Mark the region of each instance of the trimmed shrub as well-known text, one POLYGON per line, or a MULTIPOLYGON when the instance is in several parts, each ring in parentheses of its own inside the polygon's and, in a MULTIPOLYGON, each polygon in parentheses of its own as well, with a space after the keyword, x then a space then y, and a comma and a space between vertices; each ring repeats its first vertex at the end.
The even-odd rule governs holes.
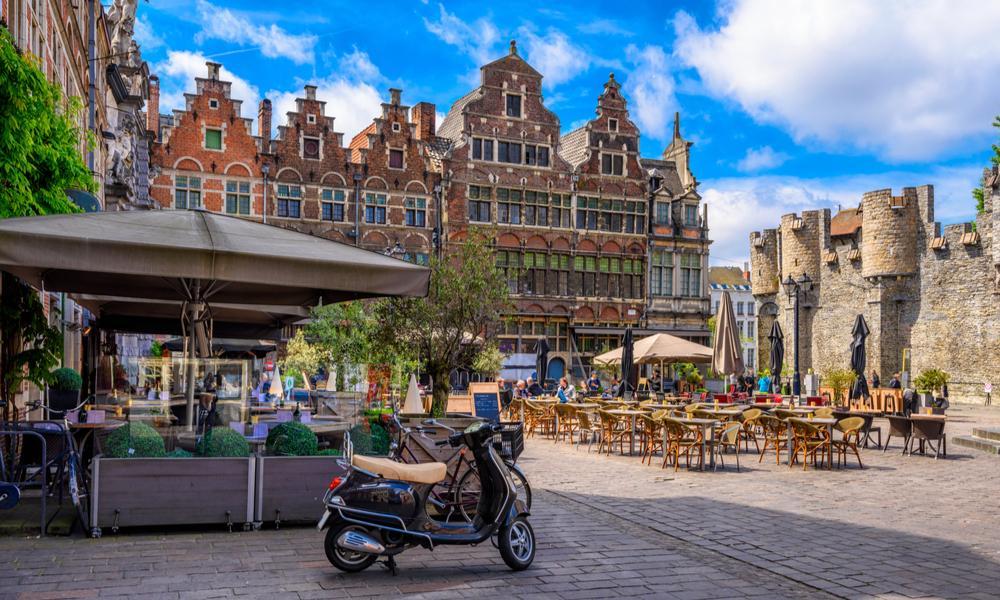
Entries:
POLYGON ((167 453, 165 457, 172 458, 187 458, 195 456, 190 452, 181 448, 175 448, 175 449, 167 453))
POLYGON ((198 443, 196 447, 196 454, 208 457, 246 457, 250 455, 250 446, 245 437, 228 427, 214 427, 207 432, 198 443))
POLYGON ((51 390, 74 392, 79 391, 82 386, 82 379, 79 373, 71 368, 60 368, 55 370, 50 374, 51 382, 49 386, 51 390))
POLYGON ((139 422, 130 422, 115 430, 108 436, 104 452, 105 456, 113 458, 129 458, 162 457, 166 456, 165 446, 163 440, 157 431, 145 423, 139 422))
POLYGON ((351 439, 356 453, 366 455, 376 455, 383 456, 387 455, 389 451, 390 441, 388 431, 383 427, 376 423, 369 423, 368 425, 362 424, 357 425, 351 428, 350 433, 351 439))
POLYGON ((265 445, 267 451, 274 455, 297 456, 308 456, 318 454, 318 439, 315 433, 307 426, 299 422, 290 421, 282 423, 270 430, 265 445))
POLYGON ((316 455, 321 456, 341 456, 341 451, 336 449, 332 449, 328 448, 329 449, 324 449, 317 452, 316 455))

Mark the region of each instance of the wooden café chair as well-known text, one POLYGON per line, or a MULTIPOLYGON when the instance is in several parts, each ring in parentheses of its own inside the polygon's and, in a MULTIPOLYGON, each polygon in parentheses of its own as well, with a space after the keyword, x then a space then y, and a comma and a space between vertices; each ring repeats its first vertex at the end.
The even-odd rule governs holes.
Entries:
POLYGON ((700 430, 689 427, 674 419, 666 418, 662 420, 666 438, 666 444, 663 450, 664 456, 661 468, 665 468, 671 458, 676 472, 679 467, 679 458, 682 453, 686 458, 688 469, 691 464, 691 451, 697 452, 699 461, 703 460, 700 451, 702 439, 702 434, 700 430))
POLYGON ((847 452, 852 450, 855 455, 860 468, 864 469, 859 452, 859 445, 865 422, 864 417, 849 417, 840 420, 833 428, 842 433, 841 439, 833 440, 832 443, 837 453, 838 461, 838 468, 842 463, 846 468, 847 456, 847 452))
POLYGON ((787 436, 786 423, 780 419, 772 415, 766 413, 762 413, 757 420, 762 430, 763 436, 763 444, 761 448, 758 462, 762 462, 764 455, 769 447, 774 449, 776 457, 776 464, 780 464, 780 458, 782 450, 787 449, 788 443, 787 436))
POLYGON ((803 470, 807 469, 809 456, 812 458, 815 467, 817 463, 817 453, 825 458, 831 446, 830 436, 826 429, 820 428, 805 420, 797 418, 788 418, 788 425, 792 431, 792 445, 790 467, 797 461, 799 451, 802 451, 803 470))

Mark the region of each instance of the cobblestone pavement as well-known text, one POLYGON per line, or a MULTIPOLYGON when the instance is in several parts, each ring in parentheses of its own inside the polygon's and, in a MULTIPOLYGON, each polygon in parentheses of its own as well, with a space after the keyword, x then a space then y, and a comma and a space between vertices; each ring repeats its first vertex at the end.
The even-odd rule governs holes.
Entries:
MULTIPOLYGON (((828 471, 777 466, 771 453, 760 464, 753 455, 741 455, 742 471, 736 473, 731 456, 724 471, 697 472, 640 465, 637 457, 603 456, 533 437, 521 462, 535 489, 534 525, 540 545, 533 569, 511 574, 492 546, 442 548, 432 553, 417 549, 402 554, 398 577, 377 566, 357 575, 340 575, 324 558, 321 535, 308 527, 244 533, 125 533, 96 540, 0 538, 0 598, 108 597, 145 595, 168 598, 258 597, 345 598, 402 595, 427 598, 504 597, 596 598, 630 596, 676 599, 725 598, 1000 598, 1000 460, 951 445, 948 460, 900 455, 897 440, 886 454, 872 449, 862 453, 866 468, 828 471)), ((1000 424, 1000 411, 961 409, 953 411, 949 431, 954 435, 971 429, 972 424, 1000 424)))

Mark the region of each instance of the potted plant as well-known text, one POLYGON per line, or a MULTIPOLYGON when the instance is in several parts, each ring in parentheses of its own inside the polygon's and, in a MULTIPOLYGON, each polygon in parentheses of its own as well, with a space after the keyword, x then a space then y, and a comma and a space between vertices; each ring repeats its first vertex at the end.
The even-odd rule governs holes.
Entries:
MULTIPOLYGON (((947 384, 949 380, 949 375, 942 370, 933 368, 922 371, 914 380, 914 385, 922 400, 922 406, 933 407, 935 395, 941 393, 943 389, 947 384)), ((936 408, 932 408, 933 414, 943 414, 945 410, 936 408)))
POLYGON ((824 376, 823 381, 827 386, 833 390, 832 403, 836 406, 842 406, 846 404, 850 389, 856 378, 855 373, 848 369, 836 369, 828 371, 824 376))
POLYGON ((79 403, 80 392, 82 385, 82 379, 79 373, 71 368, 60 368, 55 370, 50 374, 49 393, 49 410, 63 412, 75 408, 79 403))

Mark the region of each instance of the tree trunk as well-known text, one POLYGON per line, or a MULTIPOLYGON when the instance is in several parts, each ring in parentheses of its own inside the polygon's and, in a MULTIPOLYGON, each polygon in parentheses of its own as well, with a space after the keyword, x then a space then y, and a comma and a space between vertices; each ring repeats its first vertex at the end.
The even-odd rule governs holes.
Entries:
POLYGON ((450 386, 449 369, 443 366, 430 366, 429 374, 433 377, 433 385, 431 417, 444 417, 447 411, 448 398, 450 391, 450 386))

